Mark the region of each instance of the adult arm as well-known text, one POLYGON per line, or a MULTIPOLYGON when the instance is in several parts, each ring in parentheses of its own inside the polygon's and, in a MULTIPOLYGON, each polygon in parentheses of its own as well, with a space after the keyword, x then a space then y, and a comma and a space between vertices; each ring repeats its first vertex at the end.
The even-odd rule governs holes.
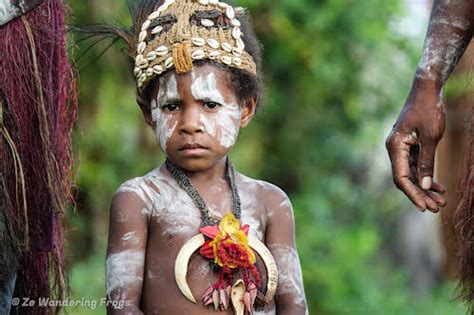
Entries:
POLYGON ((300 262, 296 248, 294 215, 291 203, 285 193, 280 189, 270 184, 263 195, 266 200, 267 208, 267 226, 265 242, 272 254, 276 262, 279 274, 277 291, 275 297, 276 309, 276 313, 280 315, 301 315, 308 314, 300 262))
POLYGON ((133 192, 127 191, 119 191, 114 196, 111 207, 110 216, 109 237, 108 242, 106 266, 106 276, 107 298, 108 302, 107 309, 107 314, 144 314, 139 309, 141 297, 144 271, 145 265, 145 254, 147 238, 147 215, 141 211, 146 207, 142 200, 133 192))
POLYGON ((26 13, 38 5, 44 1, 42 0, 27 0, 21 1, 15 0, 17 1, 11 0, 0 0, 0 26, 3 25, 25 13, 26 13))
POLYGON ((422 55, 416 71, 411 90, 398 118, 386 142, 386 146, 391 160, 394 184, 422 211, 428 209, 433 212, 437 212, 440 206, 444 206, 446 202, 441 195, 446 189, 440 184, 433 182, 433 173, 436 147, 444 132, 445 126, 445 106, 443 102, 443 86, 472 38, 474 25, 474 0, 435 0, 426 37, 422 55))

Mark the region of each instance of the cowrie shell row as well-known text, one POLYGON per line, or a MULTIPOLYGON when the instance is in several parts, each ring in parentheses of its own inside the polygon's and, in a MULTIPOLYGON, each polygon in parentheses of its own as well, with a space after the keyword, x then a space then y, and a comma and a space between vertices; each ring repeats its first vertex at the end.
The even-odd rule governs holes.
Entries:
POLYGON ((242 64, 242 60, 238 57, 234 57, 232 60, 232 63, 236 65, 236 66, 240 66, 242 64))
POLYGON ((192 40, 191 40, 193 44, 197 46, 201 46, 205 45, 206 42, 205 39, 198 37, 194 37, 196 38, 192 38, 192 40))
POLYGON ((241 36, 241 31, 239 27, 234 27, 232 31, 232 35, 234 39, 239 39, 241 36))
POLYGON ((202 19, 201 22, 202 25, 208 27, 214 26, 214 22, 208 19, 202 19))
POLYGON ((225 50, 227 52, 232 52, 232 47, 229 43, 225 42, 221 44, 223 50, 225 50))
POLYGON ((240 57, 242 55, 243 51, 243 50, 237 47, 234 47, 232 51, 232 52, 235 56, 240 57))
POLYGON ((148 18, 149 20, 153 20, 159 17, 161 12, 157 11, 155 11, 149 15, 148 18))
POLYGON ((156 54, 159 56, 163 56, 167 54, 169 50, 167 49, 169 48, 163 45, 162 46, 158 46, 155 50, 156 54))
POLYGON ((137 48, 137 52, 140 54, 142 54, 144 51, 146 47, 146 43, 142 41, 143 42, 140 42, 137 48))
POLYGON ((171 57, 170 57, 166 59, 165 64, 165 68, 169 69, 170 68, 174 66, 173 58, 171 57))
POLYGON ((141 30, 142 31, 146 31, 150 25, 151 23, 151 21, 150 20, 146 20, 143 24, 141 30))
POLYGON ((212 48, 217 49, 219 48, 219 42, 217 40, 210 38, 212 39, 208 39, 207 41, 208 45, 212 48))
POLYGON ((142 31, 141 33, 140 31, 139 38, 139 42, 144 42, 147 36, 147 32, 146 31, 142 31))
POLYGON ((231 65, 232 63, 232 59, 230 57, 226 56, 222 56, 221 59, 222 62, 227 65, 231 65))
POLYGON ((226 10, 226 14, 228 18, 232 20, 233 18, 234 20, 235 14, 234 10, 232 6, 227 6, 226 10))
POLYGON ((152 60, 156 59, 157 55, 157 53, 153 51, 152 51, 148 53, 146 58, 147 58, 148 61, 154 61, 152 60))
POLYGON ((212 51, 211 53, 210 51, 209 58, 213 60, 220 56, 220 52, 218 51, 212 51))
POLYGON ((195 50, 191 55, 192 59, 199 60, 199 59, 203 59, 205 56, 205 52, 203 50, 199 49, 195 50))
POLYGON ((160 33, 163 29, 163 27, 159 25, 152 29, 151 34, 155 35, 156 34, 160 33))

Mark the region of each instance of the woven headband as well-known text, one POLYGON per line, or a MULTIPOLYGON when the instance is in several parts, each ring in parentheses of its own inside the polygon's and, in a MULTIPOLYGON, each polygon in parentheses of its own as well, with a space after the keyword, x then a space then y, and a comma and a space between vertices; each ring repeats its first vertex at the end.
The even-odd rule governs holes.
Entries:
POLYGON ((245 45, 242 39, 241 24, 236 16, 241 8, 237 9, 228 4, 214 0, 166 0, 163 4, 150 14, 141 27, 137 48, 137 55, 135 61, 134 74, 140 91, 157 76, 172 68, 180 75, 192 71, 194 61, 207 59, 256 74, 256 65, 252 57, 245 50, 245 45))

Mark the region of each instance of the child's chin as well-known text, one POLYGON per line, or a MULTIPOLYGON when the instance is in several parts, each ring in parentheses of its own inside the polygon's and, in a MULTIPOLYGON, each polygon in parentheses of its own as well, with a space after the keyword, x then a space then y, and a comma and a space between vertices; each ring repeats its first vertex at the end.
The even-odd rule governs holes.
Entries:
POLYGON ((171 162, 182 169, 189 172, 195 172, 204 171, 209 169, 213 167, 216 163, 216 161, 212 159, 204 158, 193 157, 193 158, 183 158, 175 160, 174 159, 170 157, 171 162))

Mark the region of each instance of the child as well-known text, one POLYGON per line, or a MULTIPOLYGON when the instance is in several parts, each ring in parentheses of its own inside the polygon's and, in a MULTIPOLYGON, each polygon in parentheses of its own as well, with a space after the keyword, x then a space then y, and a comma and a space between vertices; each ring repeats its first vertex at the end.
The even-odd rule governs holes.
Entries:
POLYGON ((236 141, 239 129, 246 126, 254 116, 260 94, 259 60, 260 50, 243 10, 215 0, 166 0, 140 0, 131 7, 134 25, 130 32, 116 31, 130 46, 138 92, 137 101, 143 112, 146 122, 155 130, 157 139, 167 158, 164 164, 144 176, 127 181, 120 186, 112 200, 106 268, 108 311, 114 314, 213 314, 211 307, 224 314, 242 314, 258 310, 255 314, 307 314, 307 310, 300 266, 295 244, 293 209, 290 202, 282 190, 271 184, 249 178, 235 171, 227 156, 236 141), (275 261, 278 271, 278 283, 274 300, 273 291, 276 279, 275 261), (202 296, 202 302, 192 303, 194 296, 202 296))

